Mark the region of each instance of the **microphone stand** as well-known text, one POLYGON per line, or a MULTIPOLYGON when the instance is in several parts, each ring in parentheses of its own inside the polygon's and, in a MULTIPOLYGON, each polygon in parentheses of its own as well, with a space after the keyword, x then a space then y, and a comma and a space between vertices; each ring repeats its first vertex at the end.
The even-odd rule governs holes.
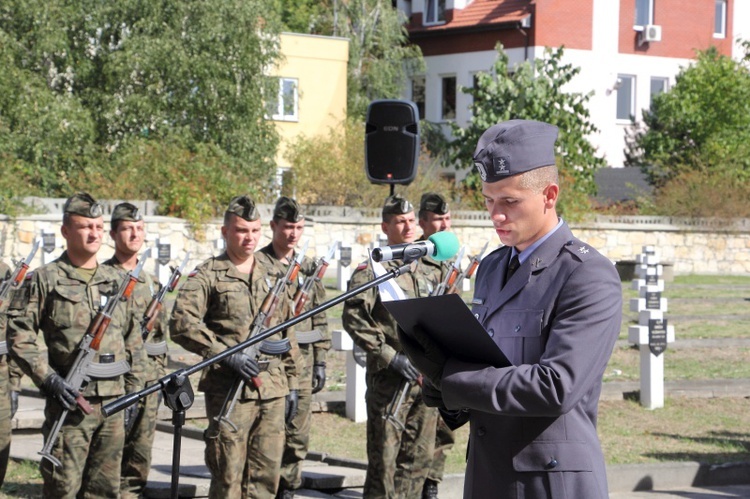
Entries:
POLYGON ((214 356, 204 360, 186 369, 180 369, 161 378, 155 383, 137 392, 125 395, 102 407, 102 413, 107 417, 120 411, 157 391, 162 390, 165 403, 173 412, 172 423, 174 428, 173 433, 173 457, 171 475, 171 499, 178 499, 180 457, 181 443, 181 430, 185 420, 185 411, 192 406, 194 399, 194 394, 188 378, 191 374, 202 370, 277 333, 332 307, 362 292, 372 288, 386 281, 411 271, 411 261, 406 261, 402 266, 392 269, 375 279, 326 302, 283 323, 268 329, 214 356))

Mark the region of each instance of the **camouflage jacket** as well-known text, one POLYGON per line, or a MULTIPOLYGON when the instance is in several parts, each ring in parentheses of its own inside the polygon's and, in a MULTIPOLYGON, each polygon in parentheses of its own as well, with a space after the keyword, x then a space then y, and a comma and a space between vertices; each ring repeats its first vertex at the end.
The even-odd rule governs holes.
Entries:
MULTIPOLYGON (((81 340, 93 319, 108 297, 116 294, 123 277, 110 267, 99 265, 88 284, 64 252, 58 259, 37 269, 16 292, 9 308, 8 338, 12 357, 37 386, 41 386, 44 381, 53 371, 65 377, 76 358, 81 340), (38 338, 40 329, 47 348, 47 355, 43 354, 38 338)), ((83 393, 84 397, 97 396, 118 396, 136 391, 144 386, 145 354, 138 324, 129 301, 117 305, 94 362, 98 362, 102 355, 112 354, 115 362, 126 360, 130 366, 130 372, 113 378, 93 379, 87 384, 83 393)))
MULTIPOLYGON (((266 267, 261 260, 256 259, 251 275, 240 273, 224 252, 223 254, 205 261, 189 274, 187 281, 180 287, 172 313, 169 328, 171 339, 188 350, 207 358, 212 357, 248 338, 253 320, 274 283, 268 276, 274 274, 273 268, 266 267)), ((271 340, 279 340, 286 336, 292 344, 292 350, 280 356, 269 356, 261 353, 258 360, 265 369, 260 374, 261 388, 245 385, 242 398, 267 399, 285 396, 290 389, 298 389, 297 370, 296 365, 299 351, 293 329, 290 328, 269 338, 271 340)), ((215 393, 228 392, 236 378, 236 374, 218 362, 203 371, 199 386, 200 391, 215 393)), ((270 326, 278 325, 290 316, 290 305, 287 298, 279 303, 270 326)))
MULTIPOLYGON (((133 313, 140 326, 142 326, 143 317, 154 295, 159 291, 160 285, 156 278, 142 269, 130 299, 133 313)), ((147 358, 144 376, 146 383, 151 382, 165 375, 166 367, 166 353, 154 356, 148 354, 146 349, 147 358)), ((165 342, 165 336, 161 318, 168 315, 163 309, 154 324, 153 329, 144 341, 149 344, 155 344, 165 342)), ((102 264, 116 269, 123 278, 128 272, 114 256, 102 264)))
MULTIPOLYGON (((331 336, 329 330, 325 311, 294 325, 297 339, 300 344, 307 343, 303 338, 310 334, 320 333, 320 339, 312 342, 314 363, 322 363, 326 361, 326 355, 331 346, 331 336)), ((286 274, 288 266, 276 258, 271 243, 257 252, 255 256, 274 268, 276 277, 282 277, 286 274)), ((306 277, 312 275, 315 270, 315 260, 304 256, 296 283, 288 286, 287 290, 288 298, 292 301, 297 291, 302 285, 306 277)), ((325 301, 325 290, 322 281, 316 281, 304 306, 302 312, 306 312, 319 305, 325 301)), ((297 253, 295 252, 292 258, 297 258, 297 253)))
MULTIPOLYGON (((402 350, 397 333, 397 324, 391 315, 382 304, 377 286, 345 300, 342 318, 343 326, 355 343, 367 353, 367 370, 373 373, 388 367, 394 356, 402 350)), ((412 264, 412 272, 395 277, 395 282, 409 298, 429 296, 440 281, 440 273, 433 267, 418 261, 412 264)), ((358 266, 352 274, 349 287, 353 289, 374 279, 374 274, 370 262, 366 261, 358 266)), ((399 259, 382 263, 383 267, 388 271, 404 264, 399 259)))

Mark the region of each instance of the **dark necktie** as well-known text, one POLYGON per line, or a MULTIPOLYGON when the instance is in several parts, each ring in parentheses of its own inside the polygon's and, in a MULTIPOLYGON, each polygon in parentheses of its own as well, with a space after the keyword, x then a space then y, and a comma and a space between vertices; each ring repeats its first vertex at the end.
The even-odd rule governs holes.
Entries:
POLYGON ((506 282, 508 282, 517 269, 520 267, 520 263, 517 253, 510 261, 507 268, 506 275, 506 282))

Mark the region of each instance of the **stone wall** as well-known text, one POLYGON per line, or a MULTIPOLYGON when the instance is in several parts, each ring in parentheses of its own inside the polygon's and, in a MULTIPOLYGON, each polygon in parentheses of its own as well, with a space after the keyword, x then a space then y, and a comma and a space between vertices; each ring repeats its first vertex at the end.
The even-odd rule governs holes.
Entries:
MULTIPOLYGON (((750 274, 750 220, 725 221, 704 219, 682 219, 663 217, 600 217, 589 222, 572 224, 573 231, 579 237, 614 261, 631 260, 640 253, 643 245, 655 245, 663 261, 671 263, 675 274, 750 274)), ((335 240, 352 248, 352 260, 354 265, 366 258, 367 250, 381 243, 379 211, 336 207, 308 207, 305 237, 310 238, 309 255, 323 255, 335 240)), ((170 243, 172 260, 181 260, 187 251, 191 252, 189 269, 211 255, 219 253, 223 247, 220 232, 221 221, 217 219, 195 230, 182 219, 157 216, 146 216, 148 242, 154 243, 158 240, 170 243)), ((28 254, 35 238, 45 233, 55 234, 55 247, 50 253, 38 253, 31 268, 57 257, 64 249, 64 241, 60 234, 60 214, 18 216, 15 220, 0 214, 0 250, 2 258, 7 264, 28 254)), ((485 212, 454 212, 453 227, 460 241, 467 246, 467 255, 474 255, 488 242, 491 249, 500 243, 485 212)), ((261 206, 265 229, 261 245, 270 242, 270 231, 265 221, 270 220, 270 206, 261 206)), ((100 259, 108 258, 113 252, 111 241, 107 235, 100 259)), ((334 273, 337 268, 334 263, 328 271, 334 273)))

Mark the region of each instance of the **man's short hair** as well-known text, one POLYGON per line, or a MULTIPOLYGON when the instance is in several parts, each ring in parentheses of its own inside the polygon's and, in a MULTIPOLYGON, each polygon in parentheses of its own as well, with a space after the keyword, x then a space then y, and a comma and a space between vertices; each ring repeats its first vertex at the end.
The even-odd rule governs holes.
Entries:
POLYGON ((521 188, 530 190, 536 193, 541 193, 549 184, 558 184, 558 171, 556 165, 551 165, 534 169, 520 175, 520 186, 521 188))
POLYGON ((414 211, 413 206, 408 200, 398 195, 392 195, 386 199, 382 209, 382 222, 389 222, 394 215, 399 215, 409 213, 414 211))

